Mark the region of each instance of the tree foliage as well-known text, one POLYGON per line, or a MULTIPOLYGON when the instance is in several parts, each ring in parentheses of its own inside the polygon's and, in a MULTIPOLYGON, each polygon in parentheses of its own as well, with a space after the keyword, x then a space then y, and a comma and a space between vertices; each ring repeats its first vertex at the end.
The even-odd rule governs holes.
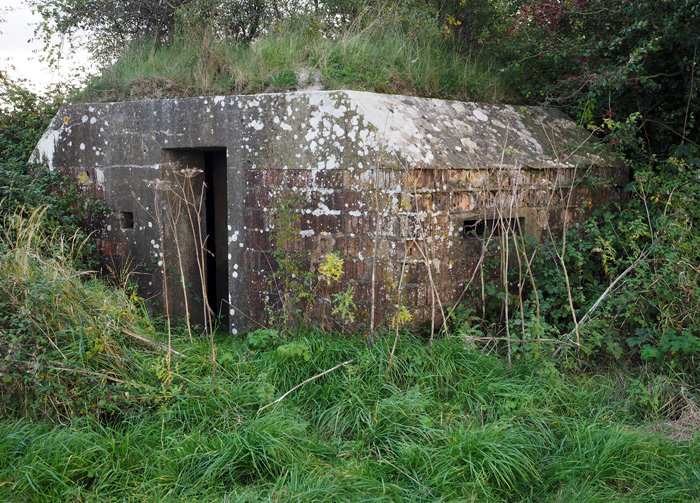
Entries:
POLYGON ((93 55, 106 62, 118 57, 122 49, 135 39, 153 39, 162 44, 171 43, 177 30, 182 30, 194 39, 206 29, 220 37, 228 37, 249 42, 271 21, 289 13, 296 0, 273 2, 265 0, 29 0, 30 6, 43 17, 36 32, 44 39, 49 60, 53 61, 60 56, 60 49, 51 42, 55 34, 61 35, 61 42, 67 40, 75 43, 83 40, 93 55))
MULTIPOLYGON (((497 38, 497 46, 490 46, 505 60, 521 91, 532 101, 561 107, 613 146, 634 177, 628 187, 629 198, 624 208, 601 208, 598 214, 571 234, 566 258, 580 319, 612 282, 631 266, 633 271, 606 297, 594 320, 585 327, 585 342, 592 351, 617 357, 634 356, 650 361, 694 368, 693 359, 700 349, 700 253, 698 201, 700 197, 700 129, 697 122, 700 111, 700 66, 698 62, 700 3, 693 0, 530 0, 511 6, 509 25, 497 38)), ((560 274, 548 274, 546 268, 536 266, 542 303, 564 306, 560 274)), ((552 319, 555 334, 571 333, 566 312, 559 320, 552 319)))
POLYGON ((698 62, 698 43, 700 39, 700 3, 694 0, 538 0, 523 2, 514 13, 511 25, 503 36, 503 53, 520 75, 520 86, 531 99, 563 107, 587 126, 602 126, 608 133, 612 129, 604 120, 625 121, 632 113, 639 116, 638 130, 648 152, 666 154, 678 144, 685 143, 697 146, 700 142, 700 130, 696 121, 700 112, 700 66, 698 62))

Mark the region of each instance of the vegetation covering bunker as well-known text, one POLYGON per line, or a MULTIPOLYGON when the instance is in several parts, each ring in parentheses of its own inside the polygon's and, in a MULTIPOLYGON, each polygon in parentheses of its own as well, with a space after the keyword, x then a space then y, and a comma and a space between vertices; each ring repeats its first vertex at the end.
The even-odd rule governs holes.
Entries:
POLYGON ((281 245, 302 257, 308 270, 315 271, 324 253, 337 251, 344 260, 343 278, 314 299, 311 313, 315 319, 329 320, 329 296, 352 285, 359 314, 369 313, 373 288, 376 295, 376 322, 392 317, 399 304, 408 307, 416 323, 432 317, 438 304, 446 307, 465 297, 465 287, 480 266, 485 242, 499 234, 524 233, 538 238, 549 229, 557 229, 597 202, 617 197, 627 174, 595 152, 568 117, 552 109, 490 105, 348 91, 316 91, 281 94, 224 96, 67 106, 61 109, 35 149, 34 160, 70 174, 113 209, 97 238, 106 264, 134 264, 140 274, 134 276, 145 289, 162 301, 164 260, 171 312, 184 312, 183 281, 190 297, 203 298, 199 270, 205 268, 210 306, 227 317, 232 333, 249 328, 249 319, 259 319, 278 299, 279 291, 272 275, 277 266, 273 257, 275 224, 279 222, 279 201, 294 200, 295 231, 299 238, 281 245), (594 169, 598 178, 614 182, 603 190, 571 182, 594 169), (209 252, 199 253, 199 235, 209 252))

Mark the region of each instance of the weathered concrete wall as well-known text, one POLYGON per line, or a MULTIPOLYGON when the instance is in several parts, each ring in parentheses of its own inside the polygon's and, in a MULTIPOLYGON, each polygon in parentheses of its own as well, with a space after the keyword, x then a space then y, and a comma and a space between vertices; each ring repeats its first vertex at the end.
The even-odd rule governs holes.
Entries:
MULTIPOLYGON (((371 276, 376 235, 378 322, 394 314, 398 301, 412 309, 415 321, 424 320, 431 312, 435 293, 446 306, 459 299, 480 255, 483 239, 464 235, 464 223, 497 218, 518 218, 524 232, 535 236, 574 217, 578 208, 617 196, 613 189, 597 193, 579 186, 568 200, 566 183, 591 167, 620 186, 626 174, 593 151, 568 118, 553 110, 477 104, 347 91, 315 92, 272 95, 214 97, 71 106, 61 109, 35 150, 35 158, 50 167, 89 177, 94 192, 116 211, 101 236, 104 255, 131 256, 149 274, 138 278, 158 296, 164 282, 159 267, 163 259, 174 267, 178 258, 170 251, 162 254, 169 238, 163 230, 163 208, 174 205, 161 194, 158 207, 153 186, 172 177, 173 161, 179 166, 205 167, 197 158, 212 150, 225 158, 225 174, 214 183, 219 194, 225 191, 226 213, 225 248, 232 333, 248 327, 242 312, 253 318, 263 317, 265 306, 275 302, 277 292, 271 280, 275 201, 301 193, 299 243, 289 245, 289 251, 309 252, 307 267, 314 271, 323 252, 338 251, 345 261, 345 277, 316 300, 314 315, 318 318, 328 316, 327 296, 353 284, 359 312, 368 313, 372 287, 371 276), (133 214, 133 229, 126 229, 117 216, 133 214)), ((184 260, 192 267, 194 242, 186 244, 184 260)))

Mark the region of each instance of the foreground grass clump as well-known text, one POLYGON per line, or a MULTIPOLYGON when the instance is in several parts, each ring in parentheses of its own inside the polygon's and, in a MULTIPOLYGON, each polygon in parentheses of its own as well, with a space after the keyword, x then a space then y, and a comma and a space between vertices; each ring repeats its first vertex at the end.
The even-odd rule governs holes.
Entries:
POLYGON ((367 26, 355 25, 338 34, 325 37, 318 26, 307 20, 281 26, 260 37, 252 44, 216 39, 210 35, 193 42, 184 35, 165 47, 151 42, 134 42, 114 64, 104 69, 101 76, 93 80, 76 100, 85 102, 196 96, 214 94, 242 94, 289 91, 313 86, 328 89, 351 89, 453 99, 498 102, 516 98, 500 73, 485 58, 466 56, 454 51, 444 39, 408 30, 397 21, 387 20, 371 23, 367 26))
POLYGON ((89 413, 60 426, 33 419, 0 420, 0 499, 12 501, 152 501, 610 501, 691 501, 700 498, 700 438, 677 444, 647 432, 615 380, 603 377, 565 377, 549 365, 516 366, 510 375, 503 359, 487 356, 457 339, 437 340, 432 347, 409 337, 399 342, 391 374, 387 375, 389 339, 380 339, 371 350, 361 341, 311 333, 299 341, 308 347, 312 358, 291 357, 273 345, 264 346, 222 336, 216 340, 219 364, 215 386, 211 381, 210 347, 205 343, 187 347, 187 356, 178 358, 166 398, 157 407, 109 421, 89 413), (259 410, 296 385, 348 359, 353 361, 297 389, 276 405, 259 410))
POLYGON ((47 235, 43 223, 48 208, 44 207, 31 212, 21 209, 13 213, 6 213, 0 223, 0 347, 3 357, 0 367, 0 414, 66 419, 77 414, 113 415, 149 405, 158 396, 159 378, 155 363, 167 348, 149 341, 152 330, 147 321, 124 292, 113 288, 76 268, 82 242, 74 238, 65 238, 56 233, 47 235))

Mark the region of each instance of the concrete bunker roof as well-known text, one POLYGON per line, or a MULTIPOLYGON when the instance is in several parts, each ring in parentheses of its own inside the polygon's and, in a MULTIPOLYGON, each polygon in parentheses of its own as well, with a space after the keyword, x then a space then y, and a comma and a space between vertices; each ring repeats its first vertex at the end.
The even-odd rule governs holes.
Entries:
POLYGON ((35 150, 31 160, 45 163, 51 168, 61 165, 109 165, 109 151, 123 147, 124 141, 157 142, 163 148, 200 148, 220 145, 231 133, 251 144, 281 134, 295 133, 302 139, 293 146, 299 149, 305 142, 319 158, 325 154, 316 142, 318 129, 331 130, 334 141, 343 143, 343 148, 357 149, 369 144, 395 156, 410 169, 478 169, 500 165, 539 169, 569 167, 579 164, 613 165, 599 145, 577 128, 574 122, 556 109, 453 101, 354 91, 303 91, 289 93, 206 97, 72 105, 61 108, 35 150))

